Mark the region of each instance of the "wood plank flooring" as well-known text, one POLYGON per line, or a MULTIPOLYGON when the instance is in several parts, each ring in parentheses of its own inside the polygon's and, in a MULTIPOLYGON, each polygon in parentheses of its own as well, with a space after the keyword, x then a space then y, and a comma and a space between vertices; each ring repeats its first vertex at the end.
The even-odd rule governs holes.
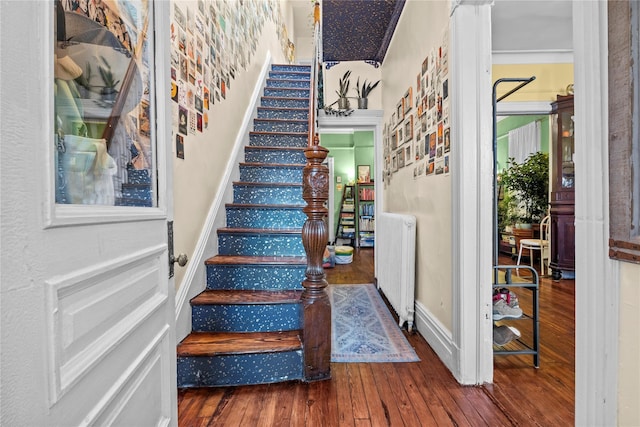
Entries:
MULTIPOLYGON (((494 383, 481 386, 460 386, 419 333, 404 333, 422 361, 414 363, 332 363, 332 380, 307 384, 295 382, 268 385, 178 390, 179 426, 449 426, 566 426, 574 424, 574 280, 563 280, 556 282, 544 277, 540 290, 540 330, 541 344, 540 369, 533 368, 531 356, 496 356, 494 360, 494 383)), ((353 263, 325 270, 330 284, 373 283, 373 249, 355 250, 353 263)), ((514 264, 510 257, 502 257, 500 264, 514 264)), ((524 305, 527 297, 519 295, 524 305)))

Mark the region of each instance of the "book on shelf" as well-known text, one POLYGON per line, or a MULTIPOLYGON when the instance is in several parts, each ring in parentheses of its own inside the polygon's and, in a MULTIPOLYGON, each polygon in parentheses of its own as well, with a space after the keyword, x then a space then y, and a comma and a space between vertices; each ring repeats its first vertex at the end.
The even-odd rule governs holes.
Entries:
POLYGON ((360 188, 359 191, 359 199, 362 201, 373 201, 375 198, 375 192, 373 188, 369 188, 368 187, 364 188, 360 188))

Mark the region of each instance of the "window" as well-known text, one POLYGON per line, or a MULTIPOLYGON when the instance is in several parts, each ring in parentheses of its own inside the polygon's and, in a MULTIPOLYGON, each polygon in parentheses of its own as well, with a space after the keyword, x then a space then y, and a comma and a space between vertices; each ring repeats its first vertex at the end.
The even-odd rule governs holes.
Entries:
POLYGON ((154 102, 149 89, 152 76, 151 61, 152 47, 146 31, 151 25, 151 5, 149 1, 122 1, 98 2, 55 0, 54 88, 55 110, 53 119, 56 132, 53 137, 55 149, 55 200, 57 204, 118 206, 157 206, 154 136, 150 119, 154 102))

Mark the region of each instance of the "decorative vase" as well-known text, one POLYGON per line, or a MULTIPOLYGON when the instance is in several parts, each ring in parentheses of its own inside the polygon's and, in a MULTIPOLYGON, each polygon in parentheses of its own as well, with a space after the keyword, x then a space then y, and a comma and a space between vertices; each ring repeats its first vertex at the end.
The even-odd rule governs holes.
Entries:
POLYGON ((358 108, 361 109, 367 109, 368 107, 368 98, 358 98, 358 108))
POLYGON ((340 97, 338 100, 338 109, 342 110, 346 110, 349 109, 349 105, 350 106, 348 98, 344 97, 340 97))

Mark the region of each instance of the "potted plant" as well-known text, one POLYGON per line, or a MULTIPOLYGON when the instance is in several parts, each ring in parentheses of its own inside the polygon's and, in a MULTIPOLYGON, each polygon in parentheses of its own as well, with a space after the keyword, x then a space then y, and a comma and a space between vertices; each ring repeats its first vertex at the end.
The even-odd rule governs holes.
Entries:
POLYGON ((521 164, 516 163, 512 157, 508 162, 509 167, 501 174, 501 182, 511 193, 518 201, 518 205, 522 212, 520 216, 521 223, 529 224, 538 223, 546 214, 548 207, 549 171, 549 158, 547 153, 537 152, 532 154, 521 164))
POLYGON ((339 90, 335 90, 338 95, 338 109, 344 110, 349 109, 349 101, 347 96, 350 84, 349 78, 351 74, 351 70, 347 70, 339 81, 339 90))
POLYGON ((104 85, 101 91, 104 100, 111 101, 115 100, 115 97, 117 92, 115 88, 121 80, 116 80, 109 64, 106 59, 102 55, 100 57, 102 64, 98 66, 99 72, 104 84, 104 85))
POLYGON ((93 88, 91 80, 92 80, 92 70, 91 63, 87 61, 86 67, 82 74, 75 79, 76 82, 79 86, 81 97, 85 99, 90 98, 90 93, 93 92, 93 88))
POLYGON ((368 80, 364 79, 361 87, 359 83, 359 77, 356 84, 356 89, 358 96, 358 109, 367 109, 368 105, 368 96, 371 91, 379 85, 380 80, 374 83, 366 82, 368 80))

